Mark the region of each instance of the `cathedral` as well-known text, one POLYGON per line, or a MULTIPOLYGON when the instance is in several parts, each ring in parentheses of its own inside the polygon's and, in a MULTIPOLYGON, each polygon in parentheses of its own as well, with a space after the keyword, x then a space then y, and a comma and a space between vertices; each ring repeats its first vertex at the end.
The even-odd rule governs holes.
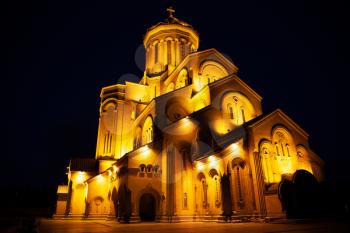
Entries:
POLYGON ((195 29, 189 24, 175 17, 173 8, 168 8, 166 19, 147 29, 143 39, 146 59, 144 73, 139 83, 129 82, 103 87, 100 94, 99 122, 95 158, 72 158, 67 168, 68 184, 58 186, 55 218, 70 219, 115 219, 122 222, 156 221, 161 222, 202 221, 233 221, 243 219, 278 218, 293 214, 300 205, 298 200, 308 196, 312 200, 311 194, 298 189, 308 188, 324 179, 324 162, 310 147, 308 141, 309 135, 302 128, 280 109, 264 113, 261 106, 262 97, 237 76, 238 68, 215 48, 199 51, 199 36, 195 29))

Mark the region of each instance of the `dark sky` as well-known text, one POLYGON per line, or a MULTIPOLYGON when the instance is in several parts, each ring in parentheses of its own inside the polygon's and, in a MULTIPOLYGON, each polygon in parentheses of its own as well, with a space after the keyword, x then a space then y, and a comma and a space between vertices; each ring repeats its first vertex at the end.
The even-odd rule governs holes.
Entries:
POLYGON ((175 16, 192 24, 200 36, 200 50, 214 48, 230 57, 239 68, 239 76, 263 97, 264 112, 280 107, 309 133, 311 146, 328 164, 328 178, 335 180, 346 179, 338 168, 350 161, 344 154, 337 152, 337 80, 345 74, 344 58, 339 54, 339 32, 336 26, 338 13, 336 8, 322 1, 219 1, 104 1, 8 1, 4 22, 6 26, 2 34, 6 41, 2 44, 7 52, 5 81, 1 86, 3 97, 2 123, 5 148, 2 153, 1 176, 7 184, 30 185, 56 184, 64 180, 64 173, 70 157, 94 157, 98 125, 99 91, 104 86, 114 84, 125 74, 133 74, 140 77, 143 73, 135 63, 135 52, 141 44, 146 29, 166 17, 166 9, 170 4, 176 8, 175 16))

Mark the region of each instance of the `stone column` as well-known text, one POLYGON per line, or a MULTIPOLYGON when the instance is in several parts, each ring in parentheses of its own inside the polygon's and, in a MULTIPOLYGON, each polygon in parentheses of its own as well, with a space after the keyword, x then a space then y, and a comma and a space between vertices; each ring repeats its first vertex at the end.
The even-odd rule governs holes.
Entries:
POLYGON ((254 178, 253 176, 253 181, 255 177, 255 179, 256 188, 254 191, 257 202, 257 207, 260 215, 266 215, 266 207, 264 193, 264 183, 261 162, 261 160, 258 152, 253 152, 253 157, 255 172, 255 176, 254 178))

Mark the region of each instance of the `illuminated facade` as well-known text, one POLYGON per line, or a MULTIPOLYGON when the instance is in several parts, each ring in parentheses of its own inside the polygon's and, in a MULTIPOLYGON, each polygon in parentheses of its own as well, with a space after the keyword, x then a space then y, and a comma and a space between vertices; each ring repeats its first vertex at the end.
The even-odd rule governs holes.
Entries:
POLYGON ((143 41, 146 52, 145 72, 139 83, 128 82, 105 87, 101 91, 101 100, 96 155, 95 159, 72 159, 68 168, 68 184, 59 186, 56 212, 55 217, 78 218, 116 218, 122 221, 136 222, 142 220, 171 221, 220 221, 243 217, 269 217, 285 215, 281 191, 284 181, 292 182, 298 172, 304 172, 314 177, 320 182, 323 178, 323 162, 310 148, 308 142, 308 134, 282 111, 278 109, 266 114, 262 112, 261 97, 237 76, 238 68, 214 48, 198 52, 199 40, 197 32, 188 24, 174 17, 170 7, 168 18, 147 30, 143 41))

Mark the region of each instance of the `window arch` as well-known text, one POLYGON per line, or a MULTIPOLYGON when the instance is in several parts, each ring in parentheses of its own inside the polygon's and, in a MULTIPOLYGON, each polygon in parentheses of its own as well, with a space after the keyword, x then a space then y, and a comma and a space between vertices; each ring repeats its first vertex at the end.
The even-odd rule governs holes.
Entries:
POLYGON ((256 116, 256 112, 252 104, 248 99, 247 97, 242 94, 238 92, 229 92, 225 94, 224 95, 221 101, 221 109, 225 118, 229 120, 231 126, 232 125, 237 125, 235 126, 241 125, 246 122, 250 120, 256 116))
POLYGON ((160 173, 160 169, 159 165, 155 165, 154 167, 153 165, 153 170, 154 174, 159 174, 160 173))
POLYGON ((159 51, 158 45, 159 47, 159 43, 156 43, 154 46, 155 59, 154 63, 155 62, 156 65, 158 62, 159 53, 158 49, 159 51))
POLYGON ((207 191, 208 187, 205 175, 202 172, 198 174, 197 177, 201 184, 201 187, 200 188, 202 192, 202 206, 203 208, 207 208, 207 191))
POLYGON ((263 139, 260 143, 259 150, 259 154, 263 171, 264 182, 268 184, 271 183, 278 182, 278 177, 280 177, 280 175, 278 169, 275 164, 275 160, 277 159, 277 153, 274 153, 275 150, 274 147, 269 140, 263 139))
POLYGON ((150 164, 148 164, 146 168, 146 172, 148 173, 152 173, 152 167, 154 167, 150 164))
POLYGON ((148 116, 145 121, 142 130, 142 145, 147 144, 153 141, 153 121, 151 116, 148 116))
POLYGON ((114 156, 115 142, 116 137, 115 133, 117 125, 117 107, 116 100, 114 99, 108 99, 103 103, 101 108, 100 137, 101 137, 100 142, 100 150, 99 148, 100 154, 101 154, 105 156, 114 156))
POLYGON ((206 85, 206 84, 210 83, 227 76, 229 74, 228 73, 225 67, 219 63, 215 61, 206 61, 202 63, 199 70, 199 74, 201 75, 201 80, 202 86, 206 85))
POLYGON ((233 104, 232 103, 228 103, 227 105, 227 109, 228 117, 229 119, 234 120, 235 116, 234 118, 234 113, 233 104))
POLYGON ((139 172, 141 173, 145 173, 146 171, 146 165, 145 164, 141 164, 139 167, 139 172))
MULTIPOLYGON (((293 138, 290 132, 285 127, 281 126, 277 126, 273 129, 272 134, 272 140, 274 147, 274 152, 276 156, 276 165, 278 168, 280 175, 287 174, 292 174, 296 169, 296 150, 293 138)), ((281 179, 280 177, 275 181, 279 181, 281 179)))
POLYGON ((213 179, 212 183, 214 187, 213 191, 215 191, 215 196, 214 194, 215 200, 215 205, 216 207, 220 206, 220 186, 219 175, 216 169, 211 169, 209 172, 209 176, 213 179))
POLYGON ((244 160, 240 158, 234 158, 232 162, 232 174, 234 191, 234 198, 235 206, 239 209, 243 209, 245 205, 245 189, 244 185, 245 169, 246 165, 244 160))

